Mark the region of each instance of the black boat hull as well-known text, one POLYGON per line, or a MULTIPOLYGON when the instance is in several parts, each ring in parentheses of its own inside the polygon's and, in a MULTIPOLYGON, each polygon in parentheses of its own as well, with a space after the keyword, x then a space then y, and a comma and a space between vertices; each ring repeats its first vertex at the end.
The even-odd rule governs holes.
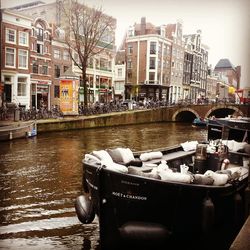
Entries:
POLYGON ((190 241, 189 244, 196 244, 199 238, 201 241, 208 237, 211 244, 219 244, 216 236, 221 235, 222 240, 221 244, 225 244, 225 238, 222 237, 221 233, 228 235, 238 230, 244 221, 244 191, 247 186, 247 178, 240 182, 223 186, 210 186, 191 184, 185 184, 168 182, 119 173, 89 165, 84 163, 85 177, 87 186, 95 208, 96 213, 99 217, 101 245, 103 249, 117 249, 123 246, 134 245, 144 248, 153 245, 158 245, 158 250, 161 247, 171 246, 170 249, 174 249, 185 241, 190 241))

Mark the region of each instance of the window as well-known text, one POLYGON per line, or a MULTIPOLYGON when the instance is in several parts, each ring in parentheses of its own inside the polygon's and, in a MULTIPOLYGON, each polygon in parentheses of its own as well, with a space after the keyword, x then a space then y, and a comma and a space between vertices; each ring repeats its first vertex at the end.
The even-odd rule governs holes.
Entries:
POLYGON ((34 64, 33 62, 32 68, 32 72, 38 74, 38 66, 36 62, 34 64))
POLYGON ((54 49, 54 58, 56 59, 60 59, 60 50, 56 49, 54 49))
POLYGON ((130 37, 134 36, 134 28, 132 27, 130 27, 128 31, 128 36, 130 37))
POLYGON ((28 67, 28 51, 26 50, 18 50, 18 67, 21 68, 27 69, 28 67))
POLYGON ((79 62, 79 57, 77 53, 74 53, 74 65, 76 66, 79 62))
POLYGON ((167 46, 167 54, 170 54, 170 48, 171 47, 167 46))
POLYGON ((49 53, 49 49, 48 46, 44 46, 44 51, 45 53, 49 53))
POLYGON ((63 66, 63 72, 66 72, 69 68, 69 66, 63 66))
POLYGON ((100 40, 106 43, 111 43, 112 39, 112 35, 110 30, 108 29, 106 29, 103 33, 103 34, 100 40))
POLYGON ((48 66, 47 65, 43 65, 42 68, 42 72, 41 73, 45 75, 48 75, 48 66))
POLYGON ((129 58, 127 68, 130 69, 132 69, 132 60, 130 59, 129 58))
POLYGON ((150 54, 156 54, 156 42, 150 42, 150 54))
POLYGON ((149 72, 149 83, 154 83, 155 81, 155 73, 153 72, 149 72))
POLYGON ((129 44, 128 45, 128 54, 132 54, 133 52, 133 45, 129 44))
POLYGON ((42 54, 43 54, 43 45, 41 44, 37 44, 37 53, 42 54))
POLYGON ((107 66, 108 62, 106 59, 102 58, 100 60, 100 69, 103 70, 107 70, 107 66))
POLYGON ((59 65, 55 65, 55 73, 54 71, 55 75, 55 78, 59 78, 60 76, 60 66, 59 65))
POLYGON ((89 68, 93 68, 93 58, 89 58, 88 62, 88 66, 89 68))
POLYGON ((44 32, 42 28, 37 28, 37 40, 39 41, 43 41, 43 34, 44 32))
POLYGON ((122 68, 118 68, 118 76, 121 77, 122 77, 122 68))
POLYGON ((60 87, 57 85, 55 85, 54 88, 54 96, 55 98, 59 98, 60 96, 60 87))
POLYGON ((150 57, 150 69, 155 69, 155 58, 154 57, 150 57))
POLYGON ((37 34, 36 29, 34 28, 32 28, 32 35, 34 38, 37 34))
POLYGON ((6 29, 6 43, 12 43, 12 44, 16 43, 16 31, 12 29, 6 29))
POLYGON ((28 46, 28 33, 26 32, 19 32, 19 45, 28 46))
POLYGON ((8 66, 11 67, 15 67, 15 49, 13 48, 6 48, 6 59, 5 66, 8 67, 8 66))
POLYGON ((28 78, 18 77, 18 96, 26 96, 26 91, 27 81, 26 83, 27 79, 28 78))
POLYGON ((70 56, 68 51, 66 50, 64 50, 63 53, 63 58, 65 61, 69 61, 70 60, 70 56))

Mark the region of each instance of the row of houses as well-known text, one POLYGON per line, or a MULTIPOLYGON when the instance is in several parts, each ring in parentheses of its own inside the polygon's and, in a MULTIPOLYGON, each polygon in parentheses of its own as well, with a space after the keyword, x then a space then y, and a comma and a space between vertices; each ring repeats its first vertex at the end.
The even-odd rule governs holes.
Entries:
MULTIPOLYGON (((221 85, 238 88, 240 83, 240 66, 235 68, 229 61, 224 59, 223 63, 219 62, 213 71, 208 65, 208 46, 202 43, 202 34, 199 29, 195 34, 183 35, 183 25, 181 21, 171 24, 156 26, 147 22, 144 16, 140 23, 130 26, 122 44, 118 50, 115 46, 115 39, 112 39, 113 43, 102 53, 90 59, 87 70, 88 88, 88 103, 101 102, 107 102, 114 99, 140 99, 149 98, 155 100, 164 100, 177 103, 180 99, 190 99, 195 100, 201 96, 208 98, 214 98, 219 92, 221 85)), ((43 104, 49 109, 55 105, 60 105, 60 80, 67 75, 67 72, 72 72, 81 81, 81 72, 72 60, 65 42, 65 32, 63 28, 63 21, 61 7, 61 0, 50 4, 46 4, 40 1, 18 6, 14 8, 1 10, 1 60, 0 66, 1 70, 0 97, 0 108, 5 103, 13 103, 29 108, 34 107, 39 108, 43 104)), ((80 84, 78 101, 83 102, 82 88, 80 84)), ((113 17, 114 27, 116 27, 116 19, 113 17)), ((111 31, 111 35, 115 38, 115 32, 111 31)), ((77 61, 77 52, 73 57, 77 61)))

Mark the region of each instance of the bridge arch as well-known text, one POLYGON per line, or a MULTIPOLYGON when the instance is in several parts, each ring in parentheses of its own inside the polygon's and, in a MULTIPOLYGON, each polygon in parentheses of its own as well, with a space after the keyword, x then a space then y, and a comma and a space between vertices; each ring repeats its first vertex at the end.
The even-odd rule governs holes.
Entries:
MULTIPOLYGON (((230 106, 218 105, 220 106, 216 106, 211 109, 207 112, 205 116, 206 118, 211 116, 214 112, 216 115, 216 111, 219 112, 220 110, 224 110, 224 113, 227 113, 227 115, 231 115, 235 114, 237 116, 244 116, 243 112, 241 110, 234 106, 230 106)), ((225 118, 225 115, 224 116, 225 118)))
POLYGON ((194 120, 195 118, 201 116, 196 111, 190 108, 181 108, 179 109, 174 113, 172 117, 172 121, 183 121, 190 122, 194 120))

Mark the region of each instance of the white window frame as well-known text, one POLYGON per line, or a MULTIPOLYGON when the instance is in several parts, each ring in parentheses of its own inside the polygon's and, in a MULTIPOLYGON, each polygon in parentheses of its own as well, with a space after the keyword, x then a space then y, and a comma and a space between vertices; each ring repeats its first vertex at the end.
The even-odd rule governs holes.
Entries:
POLYGON ((45 45, 44 48, 44 52, 45 54, 49 54, 49 50, 48 45, 45 45))
POLYGON ((41 55, 45 54, 44 53, 44 45, 40 43, 37 43, 36 48, 37 53, 41 55), (38 52, 38 51, 38 46, 40 50, 40 52, 38 52))
POLYGON ((28 50, 19 49, 18 52, 18 68, 23 69, 28 69, 28 50), (25 66, 21 65, 20 66, 21 59, 20 61, 20 56, 24 57, 24 55, 20 55, 20 52, 25 52, 26 54, 26 59, 25 66))
POLYGON ((61 59, 61 54, 59 49, 54 49, 54 53, 53 54, 55 59, 61 59))
POLYGON ((123 73, 123 72, 122 68, 118 68, 117 71, 117 73, 118 77, 122 77, 123 73))
POLYGON ((11 44, 16 44, 16 30, 8 28, 6 28, 6 33, 5 42, 11 44), (14 31, 14 41, 10 41, 9 38, 9 31, 14 31))
POLYGON ((25 77, 18 77, 17 82, 17 96, 27 96, 27 78, 25 77), (23 82, 18 79, 25 79, 25 81, 23 82), (20 92, 20 86, 23 87, 20 92))
POLYGON ((70 55, 68 51, 66 50, 64 50, 63 53, 63 60, 68 61, 70 60, 70 55))
POLYGON ((14 68, 16 67, 16 48, 6 47, 5 50, 5 67, 14 68), (7 56, 8 52, 7 54, 7 49, 13 49, 13 53, 14 57, 13 61, 13 65, 8 65, 7 62, 7 56))
POLYGON ((29 37, 28 32, 19 31, 19 45, 23 46, 27 46, 28 48, 29 44, 29 37), (21 42, 21 39, 23 39, 27 42, 23 43, 21 42), (20 37, 23 35, 25 35, 25 37, 20 37))

